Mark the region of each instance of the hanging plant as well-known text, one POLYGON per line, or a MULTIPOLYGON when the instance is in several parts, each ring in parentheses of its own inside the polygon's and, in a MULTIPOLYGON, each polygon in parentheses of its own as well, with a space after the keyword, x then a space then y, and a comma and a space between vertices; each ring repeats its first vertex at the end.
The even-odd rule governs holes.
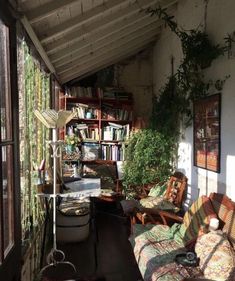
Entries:
POLYGON ((213 60, 224 54, 227 50, 227 46, 214 45, 211 41, 206 33, 198 29, 186 31, 179 28, 173 17, 167 14, 166 10, 159 7, 155 9, 147 9, 146 12, 152 16, 156 15, 165 22, 166 25, 180 38, 183 55, 183 59, 174 76, 170 77, 164 86, 160 90, 160 97, 156 98, 154 104, 152 121, 154 118, 156 122, 160 124, 155 125, 156 129, 164 132, 171 133, 172 136, 180 135, 180 120, 184 120, 184 124, 187 128, 191 123, 192 117, 192 104, 194 100, 207 96, 212 88, 221 90, 226 80, 229 76, 227 76, 222 80, 219 79, 214 82, 212 80, 206 81, 202 71, 206 67, 210 66, 213 60), (174 87, 171 86, 172 82, 174 82, 174 87))

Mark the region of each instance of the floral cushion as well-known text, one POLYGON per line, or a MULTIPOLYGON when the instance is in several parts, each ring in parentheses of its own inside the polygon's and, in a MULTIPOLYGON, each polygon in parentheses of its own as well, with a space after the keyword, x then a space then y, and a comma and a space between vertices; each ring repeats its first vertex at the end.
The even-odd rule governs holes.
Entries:
POLYGON ((146 226, 135 224, 133 231, 133 235, 130 240, 132 244, 134 251, 135 256, 138 266, 145 281, 149 280, 161 280, 159 276, 166 276, 168 272, 171 279, 167 280, 183 280, 184 276, 180 276, 175 268, 174 261, 174 256, 171 252, 176 253, 184 252, 184 248, 182 244, 179 244, 172 239, 171 238, 171 234, 168 226, 159 225, 155 226, 151 225, 144 225, 146 226), (164 267, 167 265, 167 268, 164 267))
POLYGON ((158 197, 163 196, 164 196, 166 192, 167 184, 164 184, 162 185, 157 184, 151 188, 148 194, 148 196, 158 197))
POLYGON ((231 280, 235 280, 235 275, 234 252, 228 240, 224 234, 220 231, 213 231, 198 237, 195 247, 195 251, 197 255, 200 260, 199 265, 200 269, 203 271, 205 278, 221 281, 225 280, 227 281, 231 280))
POLYGON ((145 208, 149 208, 154 209, 163 210, 177 212, 179 211, 179 208, 177 207, 171 202, 167 200, 162 197, 156 197, 148 196, 148 197, 141 199, 140 202, 141 206, 145 208))
POLYGON ((184 253, 186 250, 183 244, 181 239, 175 239, 175 235, 179 228, 177 224, 173 227, 169 227, 165 225, 151 225, 149 224, 144 226, 139 224, 135 224, 133 230, 133 234, 130 238, 131 243, 133 247, 136 260, 141 273, 145 281, 181 281, 189 277, 196 277, 200 272, 196 267, 194 272, 190 271, 189 269, 180 265, 176 264, 175 260, 175 256, 180 253, 184 253))
POLYGON ((235 210, 230 210, 227 215, 225 222, 225 224, 223 228, 223 232, 225 232, 229 238, 229 240, 232 244, 234 249, 235 249, 235 210))

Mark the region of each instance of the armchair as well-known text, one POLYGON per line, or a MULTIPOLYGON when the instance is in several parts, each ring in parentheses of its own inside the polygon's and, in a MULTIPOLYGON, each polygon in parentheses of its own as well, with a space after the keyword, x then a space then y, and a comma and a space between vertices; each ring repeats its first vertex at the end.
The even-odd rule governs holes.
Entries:
MULTIPOLYGON (((182 218, 183 217, 179 216, 181 210, 184 194, 187 187, 187 177, 183 173, 179 172, 175 172, 170 178, 167 184, 166 190, 164 196, 148 196, 140 200, 140 206, 141 206, 135 215, 137 219, 141 221, 142 224, 149 223, 153 223, 157 224, 160 222, 166 225, 173 220, 178 222, 182 222, 182 218)), ((149 195, 153 194, 150 190, 149 195)))

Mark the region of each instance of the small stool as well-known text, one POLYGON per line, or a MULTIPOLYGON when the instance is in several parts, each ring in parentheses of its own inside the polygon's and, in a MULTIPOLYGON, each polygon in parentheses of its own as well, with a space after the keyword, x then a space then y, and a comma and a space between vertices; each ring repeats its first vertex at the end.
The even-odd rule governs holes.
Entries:
POLYGON ((82 202, 78 200, 72 199, 74 200, 66 200, 61 203, 57 209, 57 218, 56 229, 57 241, 62 243, 69 242, 78 242, 84 240, 88 237, 89 233, 90 215, 90 202, 82 202))

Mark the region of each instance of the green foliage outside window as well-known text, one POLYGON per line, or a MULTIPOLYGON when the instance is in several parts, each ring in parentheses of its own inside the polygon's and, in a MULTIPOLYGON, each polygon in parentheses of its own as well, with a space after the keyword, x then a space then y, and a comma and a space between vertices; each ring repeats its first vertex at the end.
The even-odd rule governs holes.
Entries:
POLYGON ((49 158, 49 151, 46 142, 49 138, 49 130, 45 128, 40 121, 35 118, 34 111, 36 109, 41 110, 50 108, 50 80, 48 74, 43 71, 38 63, 31 54, 26 42, 23 39, 18 45, 18 72, 19 104, 19 124, 20 134, 19 138, 20 142, 21 184, 21 204, 22 236, 23 240, 27 239, 29 234, 35 227, 39 225, 42 220, 44 215, 39 200, 36 196, 36 185, 38 177, 38 172, 37 168, 44 158, 48 164, 49 158))

